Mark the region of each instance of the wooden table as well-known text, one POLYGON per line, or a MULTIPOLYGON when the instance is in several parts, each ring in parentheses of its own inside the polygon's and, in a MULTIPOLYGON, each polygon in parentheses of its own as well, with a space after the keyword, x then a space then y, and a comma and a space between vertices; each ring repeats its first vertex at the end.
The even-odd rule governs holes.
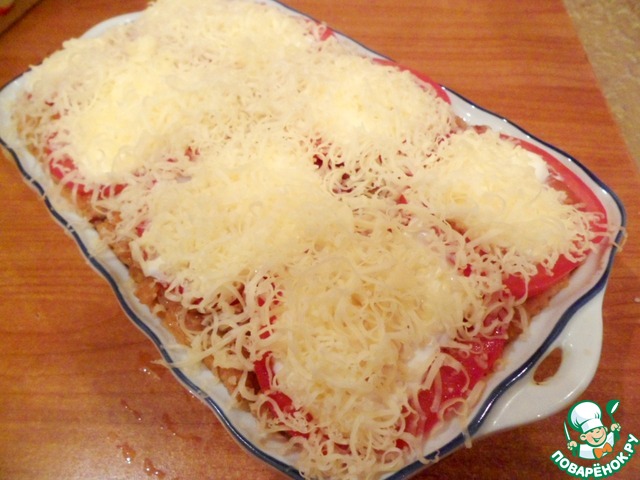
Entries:
MULTIPOLYGON (((160 357, 151 342, 125 317, 107 283, 86 265, 75 244, 50 217, 42 202, 23 181, 13 161, 0 162, 0 479, 164 478, 169 479, 274 479, 280 476, 241 450, 223 429, 209 409, 182 388, 169 373, 151 362, 160 357)), ((292 0, 287 3, 408 66, 429 73, 434 79, 577 157, 620 195, 629 215, 629 240, 617 257, 604 304, 604 340, 600 367, 589 389, 580 397, 604 404, 613 397, 621 401, 617 417, 625 432, 640 436, 640 232, 640 178, 609 111, 584 52, 560 0, 517 2, 510 0, 292 0)), ((481 440, 431 468, 419 478, 568 478, 548 458, 565 444, 562 426, 566 410, 547 419, 481 440)), ((0 84, 4 84, 60 46, 61 42, 114 15, 142 9, 146 1, 44 0, 0 37, 0 84)), ((614 478, 639 478, 640 459, 633 458, 614 478)))

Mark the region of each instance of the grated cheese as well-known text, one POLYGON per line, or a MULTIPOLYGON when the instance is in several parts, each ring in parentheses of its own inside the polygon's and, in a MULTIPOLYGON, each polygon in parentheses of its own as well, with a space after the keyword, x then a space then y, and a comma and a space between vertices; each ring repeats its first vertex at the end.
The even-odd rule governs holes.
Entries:
POLYGON ((580 210, 579 206, 568 204, 566 192, 552 188, 546 181, 551 175, 543 160, 537 155, 492 131, 482 133, 469 129, 450 136, 437 147, 437 163, 423 172, 424 187, 422 191, 413 190, 405 196, 415 201, 422 201, 464 230, 472 246, 494 254, 499 260, 505 274, 519 273, 528 277, 536 273, 537 263, 551 268, 562 254, 582 260, 591 246, 593 217, 580 210))
MULTIPOLYGON (((214 368, 238 369, 246 379, 267 353, 275 359, 272 387, 292 399, 296 412, 283 412, 266 390, 257 392, 245 382, 238 382, 233 393, 248 401, 266 431, 305 432, 288 440, 299 452, 299 468, 309 477, 370 478, 399 467, 420 450, 421 435, 406 428, 420 391, 443 388, 437 375, 441 366, 463 367, 442 349, 466 349, 464 341, 495 332, 496 322, 510 322, 519 303, 501 294, 505 275, 515 273, 530 277, 539 263, 551 268, 561 254, 580 259, 593 246, 589 215, 566 203, 566 197, 545 183, 551 174, 543 160, 491 132, 458 131, 451 107, 411 73, 372 61, 326 32, 325 27, 272 6, 245 0, 157 0, 135 22, 112 29, 99 38, 72 40, 32 71, 13 114, 22 134, 46 165, 74 162, 61 183, 86 186, 125 185, 117 195, 91 195, 91 206, 114 227, 102 233, 111 244, 125 242, 136 267, 163 292, 163 299, 182 306, 181 322, 195 362, 209 357, 214 368), (501 310, 509 313, 487 326, 484 319, 501 310), (186 326, 188 314, 198 315, 198 327, 186 326)), ((442 413, 446 404, 433 404, 442 413)))

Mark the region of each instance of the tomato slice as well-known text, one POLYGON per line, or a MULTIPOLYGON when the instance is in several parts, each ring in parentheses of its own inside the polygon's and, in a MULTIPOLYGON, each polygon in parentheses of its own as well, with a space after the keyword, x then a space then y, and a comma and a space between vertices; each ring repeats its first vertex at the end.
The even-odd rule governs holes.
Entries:
MULTIPOLYGON (((75 163, 69 158, 65 158, 61 160, 51 159, 49 162, 49 168, 51 175, 59 181, 63 181, 65 177, 77 169, 75 163)), ((92 191, 81 184, 77 184, 77 193, 80 195, 91 195, 92 191)), ((76 188, 76 183, 67 180, 64 185, 66 187, 70 189, 76 188)))
MULTIPOLYGON (((91 196, 95 189, 90 187, 85 184, 72 181, 64 179, 70 174, 77 170, 77 167, 71 158, 66 157, 60 160, 52 158, 49 162, 49 169, 52 176, 60 181, 64 181, 64 187, 71 189, 75 189, 80 196, 91 196)), ((99 198, 108 198, 119 194, 126 188, 126 184, 115 184, 113 185, 102 185, 98 186, 98 194, 99 198)))
MULTIPOLYGON (((94 188, 82 183, 69 180, 69 175, 79 170, 72 158, 65 156, 62 158, 56 158, 52 156, 56 149, 55 140, 57 133, 53 133, 48 139, 44 149, 44 154, 49 158, 48 165, 50 174, 59 181, 64 183, 64 187, 74 191, 79 195, 85 197, 90 196, 94 193, 94 188)), ((107 198, 119 194, 127 186, 124 184, 116 184, 114 185, 97 185, 99 198, 107 198)))
POLYGON ((558 159, 547 151, 525 140, 501 134, 502 137, 510 140, 528 151, 538 155, 548 164, 556 175, 549 179, 549 184, 555 189, 564 191, 568 195, 570 202, 580 205, 580 209, 584 211, 599 213, 606 217, 606 210, 594 192, 571 170, 558 159))
POLYGON ((321 34, 320 39, 321 41, 325 41, 330 38, 335 36, 335 32, 329 27, 325 25, 323 25, 324 29, 321 34))
MULTIPOLYGON (((448 95, 442 86, 425 74, 416 70, 399 64, 389 59, 375 57, 372 62, 385 66, 393 66, 403 71, 407 71, 424 83, 430 85, 435 91, 436 95, 450 105, 451 101, 448 95)), ((335 32, 326 25, 319 40, 324 41, 336 35, 335 32)))
MULTIPOLYGON (((272 390, 273 367, 274 359, 271 352, 266 352, 260 360, 254 362, 254 369, 260 390, 267 393, 270 397, 284 413, 291 413, 295 411, 292 399, 282 392, 274 390, 272 390)), ((267 329, 260 334, 261 338, 265 339, 269 337, 270 333, 267 329)), ((257 302, 259 306, 263 306, 265 302, 264 298, 258 297, 257 302)), ((271 316, 269 320, 273 324, 276 320, 275 316, 271 316)), ((275 303, 279 302, 276 299, 275 303)), ((271 412, 275 414, 276 411, 271 412)))
POLYGON ((515 297, 520 298, 526 296, 532 298, 545 292, 555 285, 567 278, 571 272, 575 270, 580 264, 580 262, 573 262, 563 255, 558 258, 556 263, 550 271, 540 265, 537 268, 537 273, 530 278, 528 284, 521 276, 512 275, 503 280, 504 287, 515 297))
MULTIPOLYGON (((418 400, 423 418, 410 420, 410 424, 417 433, 427 434, 440 420, 439 411, 432 411, 432 406, 437 399, 440 405, 456 399, 464 400, 478 383, 492 372, 496 362, 501 356, 506 343, 506 339, 484 337, 468 355, 464 355, 458 351, 448 352, 462 364, 460 371, 450 366, 445 366, 440 369, 440 388, 433 387, 418 394, 418 400)), ((454 405, 445 410, 445 414, 455 408, 454 405)))
MULTIPOLYGON (((453 400, 463 400, 467 398, 475 386, 492 372, 497 362, 501 357, 508 340, 508 325, 503 322, 493 329, 493 334, 489 336, 485 335, 478 336, 473 340, 458 342, 467 345, 469 349, 442 347, 442 352, 449 355, 461 365, 459 369, 449 366, 443 366, 439 372, 439 384, 418 393, 418 400, 421 414, 420 418, 410 417, 408 423, 410 430, 416 433, 427 434, 440 420, 440 405, 445 404, 453 400), (436 401, 437 405, 433 408, 436 401)), ((504 318, 500 312, 491 314, 484 319, 484 326, 490 326, 497 320, 504 318)), ((455 408, 455 404, 445 408, 444 415, 455 408)))
MULTIPOLYGON (((267 353, 261 359, 254 363, 254 371, 261 391, 265 392, 274 404, 267 403, 270 413, 274 418, 278 417, 278 409, 286 415, 292 415, 298 411, 290 397, 284 393, 280 391, 272 389, 273 367, 273 358, 271 353, 267 353)), ((293 430, 287 430, 287 433, 291 436, 308 437, 308 434, 293 430)), ((311 417, 307 415, 307 421, 311 422, 311 417)))
POLYGON ((397 68, 403 71, 407 71, 417 78, 421 81, 431 86, 435 91, 436 95, 447 103, 451 105, 451 100, 446 92, 443 87, 428 76, 423 73, 416 70, 399 64, 393 61, 388 59, 378 58, 374 58, 373 62, 385 66, 392 66, 397 68))
MULTIPOLYGON (((428 76, 423 73, 411 68, 399 64, 389 59, 374 57, 373 62, 385 66, 393 66, 403 71, 407 71, 420 80, 434 88, 437 96, 449 104, 451 104, 451 101, 448 95, 441 85, 440 85, 428 76)), ((324 41, 336 35, 332 29, 325 25, 320 40, 324 41)))
MULTIPOLYGON (((593 241, 597 243, 603 240, 606 229, 603 224, 607 217, 606 210, 594 192, 572 171, 555 157, 543 149, 527 141, 501 134, 502 138, 508 139, 528 151, 540 156, 550 168, 552 174, 548 181, 549 185, 555 189, 566 193, 569 202, 578 206, 581 211, 599 214, 603 223, 592 223, 591 227, 593 231, 603 233, 602 237, 598 237, 593 241)), ((504 280, 505 287, 517 298, 537 296, 562 281, 579 266, 581 262, 575 262, 562 255, 550 270, 539 265, 535 275, 530 278, 528 284, 521 277, 512 275, 504 280)))
POLYGON ((255 373, 261 390, 268 393, 269 397, 273 400, 284 413, 293 413, 295 410, 292 399, 281 391, 272 390, 272 385, 273 371, 272 367, 273 359, 271 353, 266 353, 263 358, 254 363, 255 373))
MULTIPOLYGON (((68 180, 68 176, 78 170, 77 164, 70 158, 66 156, 60 159, 54 158, 50 158, 49 163, 49 170, 52 176, 61 182, 64 182, 65 187, 76 191, 79 196, 91 196, 96 189, 98 190, 98 198, 107 198, 118 195, 125 189, 127 185, 123 183, 108 185, 103 185, 89 186, 84 183, 68 180)), ((201 151, 196 147, 192 146, 188 146, 185 150, 185 156, 191 161, 196 161, 201 151)), ((45 154, 51 157, 56 148, 52 145, 56 135, 54 134, 49 138, 49 142, 45 148, 45 154)), ((175 158, 167 158, 167 162, 172 163, 178 162, 175 158)), ((137 228, 138 236, 141 236, 143 229, 137 228)))

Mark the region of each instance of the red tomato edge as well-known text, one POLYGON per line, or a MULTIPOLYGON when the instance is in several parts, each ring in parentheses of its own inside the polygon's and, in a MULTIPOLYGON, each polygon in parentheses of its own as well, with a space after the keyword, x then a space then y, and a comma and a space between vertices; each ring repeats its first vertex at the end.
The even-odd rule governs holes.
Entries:
MULTIPOLYGON (((551 169, 555 175, 559 176, 561 180, 553 178, 550 184, 553 188, 562 190, 567 194, 572 202, 583 205, 581 210, 600 214, 605 222, 608 215, 605 208, 596 195, 580 178, 557 158, 545 150, 525 140, 501 134, 502 138, 509 139, 526 150, 540 156, 551 169)), ((512 276, 504 280, 505 287, 518 299, 526 295, 529 299, 539 295, 563 280, 582 263, 574 262, 562 254, 549 273, 543 266, 538 266, 538 273, 529 279, 528 285, 521 277, 512 276)), ((597 238, 596 244, 603 238, 597 238)))

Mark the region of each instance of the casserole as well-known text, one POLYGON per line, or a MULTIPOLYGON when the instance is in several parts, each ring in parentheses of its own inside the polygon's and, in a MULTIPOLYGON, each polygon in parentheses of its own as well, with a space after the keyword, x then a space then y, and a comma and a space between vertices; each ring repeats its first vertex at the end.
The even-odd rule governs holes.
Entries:
MULTIPOLYGON (((595 292, 603 288, 603 277, 608 270, 610 250, 593 256, 573 278, 565 293, 575 295, 565 304, 560 304, 559 310, 554 310, 553 302, 548 311, 549 318, 543 313, 533 324, 548 328, 538 340, 539 344, 535 350, 527 350, 518 357, 518 349, 515 345, 506 359, 508 365, 520 365, 520 369, 510 370, 503 376, 500 371, 492 380, 487 391, 490 395, 479 403, 478 409, 471 414, 474 419, 467 428, 470 434, 481 433, 477 425, 487 424, 487 412, 496 410, 492 407, 504 390, 518 383, 514 381, 532 368, 530 360, 540 358, 549 345, 557 336, 576 309, 583 307, 582 302, 594 296, 595 292), (576 284, 581 278, 590 280, 593 275, 595 283, 576 284), (513 361, 511 355, 517 355, 513 361)), ((147 318, 144 308, 138 305, 130 290, 126 271, 106 252, 101 251, 90 228, 53 195, 49 195, 53 214, 71 230, 92 264, 107 276, 123 303, 125 309, 139 326, 158 344, 167 361, 180 361, 180 352, 172 347, 174 343, 154 318, 147 318)), ((190 372, 183 369, 175 371, 193 390, 201 393, 207 402, 211 402, 223 417, 223 421, 237 432, 242 432, 241 439, 251 439, 252 450, 262 457, 277 459, 277 454, 266 453, 252 441, 260 432, 241 431, 242 420, 235 420, 235 414, 224 409, 227 402, 223 394, 216 393, 205 372, 190 372)), ((458 114, 470 124, 487 124, 510 135, 536 141, 517 128, 468 103, 463 98, 449 92, 458 114)), ((10 129, 6 133, 4 122, 2 136, 7 145, 19 159, 19 166, 36 187, 47 189, 47 180, 38 172, 36 166, 28 161, 28 155, 15 139, 10 129)), ((449 453, 461 437, 455 433, 449 438, 446 432, 431 440, 439 446, 428 445, 430 459, 449 453)), ((623 214, 616 208, 617 202, 606 194, 601 198, 607 208, 611 222, 623 224, 623 214)), ((604 191, 593 178, 576 163, 565 159, 586 183, 604 191)), ((560 153, 539 142, 540 146, 562 157, 560 153)), ((3 95, 11 95, 13 84, 4 91, 3 95)), ((508 426, 509 422, 503 421, 497 425, 508 426)), ((532 325, 531 336, 536 334, 532 325)), ((18 80, 14 88, 20 88, 18 80)), ((555 301, 561 302, 561 295, 555 301)), ((288 459, 280 459, 286 463, 288 459)))

